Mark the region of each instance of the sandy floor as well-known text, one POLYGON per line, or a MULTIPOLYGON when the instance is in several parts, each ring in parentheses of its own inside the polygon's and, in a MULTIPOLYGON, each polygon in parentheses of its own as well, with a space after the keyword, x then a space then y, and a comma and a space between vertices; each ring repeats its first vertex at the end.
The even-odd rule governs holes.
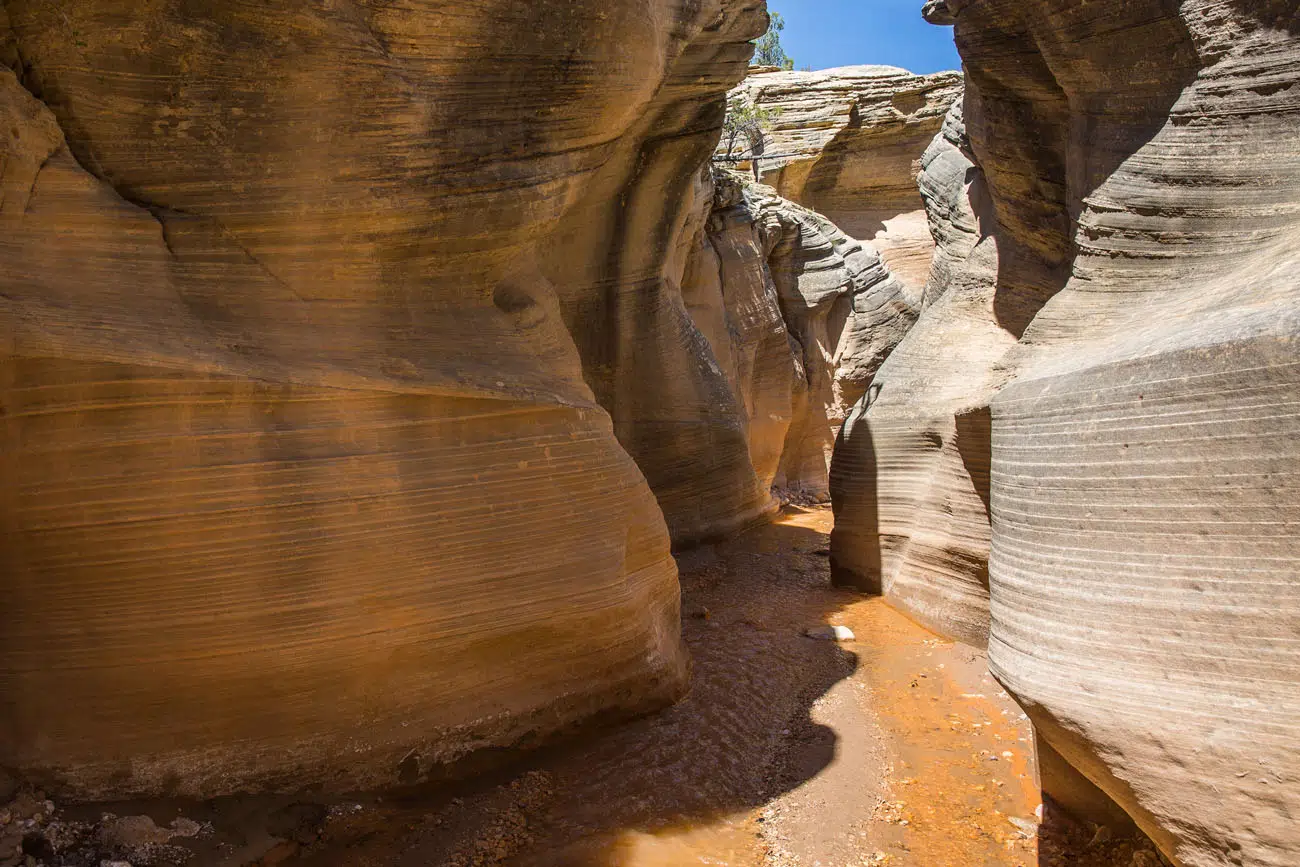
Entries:
MULTIPOLYGON (((204 834, 149 849, 132 848, 134 867, 167 863, 191 850, 193 867, 293 864, 302 867, 465 867, 686 867, 693 864, 744 867, 1031 867, 1160 867, 1149 845, 1050 820, 1040 843, 1030 730, 1019 709, 987 674, 983 653, 926 632, 880 601, 830 587, 827 545, 832 519, 828 509, 789 507, 779 522, 681 557, 685 637, 695 662, 689 698, 660 714, 527 756, 472 782, 417 792, 328 803, 305 799, 232 800, 202 805, 117 805, 118 817, 146 813, 152 818, 106 821, 99 806, 80 816, 85 839, 122 836, 148 839, 179 816, 184 828, 204 827, 204 834), (856 639, 839 643, 806 637, 805 631, 829 624, 848 626, 856 639)), ((76 827, 77 811, 60 811, 48 835, 76 827)), ((61 862, 99 865, 98 853, 61 862)), ((7 830, 19 831, 17 812, 7 830)), ((34 800, 24 816, 43 808, 34 800)))
POLYGON ((827 552, 830 512, 816 508, 789 511, 780 522, 681 559, 685 629, 694 660, 694 688, 685 702, 657 716, 541 757, 505 779, 442 803, 377 804, 326 828, 327 839, 303 854, 310 865, 613 865, 643 867, 703 864, 843 867, 881 865, 1036 865, 1035 812, 1038 804, 1026 721, 988 675, 980 653, 929 634, 877 600, 830 588, 827 552), (857 639, 839 644, 807 638, 804 630, 828 624, 846 625, 857 639))

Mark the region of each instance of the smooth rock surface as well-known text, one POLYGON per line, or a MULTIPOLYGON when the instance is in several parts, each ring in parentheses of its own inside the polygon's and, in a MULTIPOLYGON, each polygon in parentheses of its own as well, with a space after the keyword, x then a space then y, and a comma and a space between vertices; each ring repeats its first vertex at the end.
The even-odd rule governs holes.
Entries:
POLYGON ((835 452, 831 478, 837 521, 833 536, 833 576, 837 583, 881 594, 932 630, 981 646, 988 640, 989 486, 989 401, 1007 377, 996 365, 1017 341, 998 323, 994 308, 997 250, 983 176, 970 160, 960 102, 953 107, 940 134, 924 154, 920 188, 938 244, 921 318, 877 373, 870 400, 854 407, 835 452))
POLYGON ((776 156, 760 161, 762 181, 774 187, 781 195, 824 215, 848 234, 878 248, 891 270, 910 288, 918 291, 926 280, 934 247, 916 184, 920 156, 940 128, 946 110, 961 93, 962 75, 956 71, 917 76, 900 68, 884 66, 851 66, 815 72, 783 72, 749 76, 736 91, 757 105, 777 113, 766 136, 765 151, 776 156))
MULTIPOLYGON (((1291 3, 1261 0, 948 2, 925 6, 932 21, 953 22, 968 77, 965 107, 974 175, 947 213, 981 212, 980 185, 988 198, 971 253, 932 208, 931 223, 951 257, 938 257, 921 322, 879 372, 879 402, 852 420, 842 464, 858 495, 840 515, 835 561, 870 576, 872 519, 880 530, 876 565, 890 562, 900 528, 916 536, 928 523, 896 507, 923 491, 979 493, 981 461, 944 460, 949 433, 921 419, 890 427, 890 384, 932 380, 945 340, 974 357, 966 374, 942 373, 936 397, 949 387, 955 427, 966 412, 973 443, 987 440, 990 534, 991 666, 1036 724, 1045 792, 1083 816, 1106 822, 1121 807, 1177 865, 1300 864, 1300 644, 1300 573, 1295 528, 1300 522, 1296 342, 1300 322, 1300 11, 1291 3), (962 313, 951 304, 964 295, 979 303, 962 313)), ((929 577, 913 570, 928 596, 894 594, 908 611, 950 633, 967 634, 979 600, 953 607, 954 573, 947 565, 929 577)), ((952 561, 958 533, 925 546, 952 561)), ((962 533, 976 555, 978 523, 970 512, 962 533)))
POLYGON ((1128 812, 1180 866, 1300 864, 1300 500, 1300 368, 1295 361, 1300 322, 1300 8, 1285 2, 993 2, 971 3, 957 17, 957 37, 976 92, 968 116, 971 138, 1001 220, 998 318, 1024 337, 1010 359, 1017 380, 993 400, 991 666, 1028 710, 1041 738, 1128 812))
POLYGON ((680 696, 686 675, 668 527, 686 538, 732 528, 769 510, 727 382, 705 363, 704 342, 668 279, 697 169, 714 149, 727 89, 742 77, 764 14, 740 0, 590 0, 512 4, 491 2, 142 4, 117 0, 6 0, 0 20, 0 574, 7 622, 0 645, 0 764, 66 797, 207 796, 254 789, 353 788, 411 782, 478 749, 526 744, 592 717, 642 713, 680 696))
POLYGON ((848 409, 865 393, 878 367, 915 321, 920 299, 893 277, 876 251, 849 237, 823 217, 731 172, 715 172, 713 206, 691 242, 682 287, 688 308, 743 409, 751 457, 760 484, 823 501, 828 495, 828 467, 834 441, 848 409))

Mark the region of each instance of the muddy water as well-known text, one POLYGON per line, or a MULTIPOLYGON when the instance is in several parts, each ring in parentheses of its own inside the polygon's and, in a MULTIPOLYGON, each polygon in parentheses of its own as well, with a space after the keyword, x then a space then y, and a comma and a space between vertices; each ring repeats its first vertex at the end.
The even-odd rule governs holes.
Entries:
POLYGON ((680 867, 684 865, 916 865, 922 867, 1035 864, 1035 840, 1010 821, 1014 816, 1031 832, 1037 802, 1025 720, 986 674, 981 654, 930 635, 878 601, 830 588, 827 556, 830 510, 789 511, 779 522, 682 559, 685 636, 694 658, 694 685, 688 699, 664 713, 532 758, 510 772, 471 788, 336 807, 318 840, 280 854, 304 865, 459 865, 680 867), (829 623, 848 625, 858 640, 841 644, 804 637, 805 629, 829 623))

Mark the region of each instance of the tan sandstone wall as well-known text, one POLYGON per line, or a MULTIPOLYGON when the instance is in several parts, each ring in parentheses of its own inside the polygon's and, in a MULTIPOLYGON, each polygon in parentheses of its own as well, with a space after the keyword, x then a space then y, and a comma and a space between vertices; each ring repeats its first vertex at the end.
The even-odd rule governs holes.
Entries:
POLYGON ((899 68, 884 66, 853 66, 814 72, 780 72, 752 75, 735 90, 758 106, 779 112, 766 136, 765 152, 781 156, 761 161, 762 179, 783 196, 824 215, 847 234, 870 244, 881 253, 889 267, 910 290, 919 291, 926 281, 934 246, 916 183, 920 156, 942 125, 945 112, 962 90, 962 74, 954 71, 918 76, 899 68))
MULTIPOLYGON (((965 265, 941 277, 920 324, 880 372, 880 402, 855 423, 836 458, 857 492, 837 531, 836 559, 847 566, 871 561, 866 521, 878 520, 885 564, 894 528, 929 532, 891 506, 927 488, 914 477, 917 466, 935 467, 928 489, 969 503, 984 468, 924 454, 949 450, 948 435, 923 418, 896 426, 888 392, 935 376, 944 323, 973 342, 974 376, 942 375, 953 388, 954 445, 961 451, 960 420, 984 410, 989 442, 991 661, 995 673, 1029 711, 1043 748, 1043 788, 1079 812, 1098 817, 1117 804, 1179 865, 1287 865, 1300 862, 1300 645, 1300 578, 1294 528, 1300 520, 1296 343, 1300 305, 1300 15, 1293 3, 1256 0, 1045 2, 948 0, 926 4, 934 21, 953 23, 968 75, 965 114, 975 172, 962 193, 976 215, 986 189, 988 207, 965 265), (945 299, 978 299, 971 310, 944 312, 945 299), (918 346, 913 370, 902 370, 911 342, 918 346), (983 291, 968 277, 992 273, 983 291)), ((940 608, 913 594, 898 597, 903 607, 947 632, 967 636, 976 603, 940 608)), ((950 568, 913 573, 932 599, 955 596, 950 568)), ((956 533, 938 547, 953 561, 956 533)))
POLYGON ((62 795, 93 798, 409 782, 476 749, 532 740, 595 715, 641 713, 679 696, 687 673, 678 631, 678 592, 665 519, 684 538, 734 526, 769 509, 724 377, 707 374, 698 333, 665 278, 696 170, 715 144, 726 90, 742 77, 763 10, 732 0, 505 2, 143 4, 124 0, 5 0, 0 17, 0 579, 6 623, 0 642, 0 762, 62 795))
POLYGON ((870 399, 854 407, 834 456, 832 492, 838 519, 832 537, 832 569, 835 582, 882 594, 928 627, 979 646, 986 643, 988 631, 989 483, 989 400, 1008 379, 997 364, 1015 344, 1015 337, 999 323, 995 310, 996 242, 992 235, 995 226, 982 173, 972 164, 960 101, 950 111, 942 131, 924 154, 920 186, 938 245, 919 321, 877 373, 870 399))
POLYGON ((777 487, 787 493, 824 501, 828 494, 828 468, 834 440, 849 408, 864 394, 880 364, 915 321, 920 300, 888 271, 878 252, 849 237, 823 217, 731 172, 710 173, 714 190, 707 217, 690 240, 682 286, 687 305, 743 410, 752 461, 763 489, 777 487))

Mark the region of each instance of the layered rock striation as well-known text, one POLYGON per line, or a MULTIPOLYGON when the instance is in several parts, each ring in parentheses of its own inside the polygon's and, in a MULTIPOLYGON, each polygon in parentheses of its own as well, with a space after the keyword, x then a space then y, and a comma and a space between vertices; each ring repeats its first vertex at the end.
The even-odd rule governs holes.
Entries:
POLYGON ((851 418, 835 464, 847 487, 835 545, 836 564, 879 579, 905 609, 948 633, 972 638, 981 539, 973 503, 987 477, 991 664, 1029 713, 1039 735, 1044 790, 1070 808, 1096 819, 1129 816, 1179 865, 1292 864, 1300 857, 1294 818, 1300 814, 1300 648, 1300 578, 1294 528, 1300 520, 1296 343, 1300 305, 1300 17, 1293 5, 1265 0, 1069 3, 951 0, 926 4, 933 21, 953 23, 967 71, 968 184, 955 184, 960 161, 952 152, 947 214, 977 215, 976 231, 949 233, 943 214, 930 213, 942 247, 922 319, 879 373, 880 397, 851 418), (932 381, 942 386, 920 400, 943 411, 904 422, 889 393, 932 381), (939 356, 955 340, 972 363, 958 375, 939 356), (953 518, 945 538, 932 544, 932 520, 941 511, 953 518), (939 509, 914 506, 925 491, 954 503, 939 509), (911 571, 889 571, 911 557, 911 571), (925 567, 941 551, 942 569, 925 567))
POLYGON ((961 92, 963 78, 958 71, 919 75, 889 66, 854 66, 815 72, 780 72, 749 76, 735 92, 754 104, 775 113, 763 147, 774 157, 760 160, 761 178, 784 196, 826 216, 849 235, 871 244, 880 251, 888 265, 907 287, 918 291, 925 283, 934 247, 916 185, 919 157, 941 127, 945 113, 961 92))
POLYGON ((919 321, 877 372, 870 398, 853 407, 835 453, 831 482, 837 522, 833 535, 832 571, 835 582, 884 595, 928 627, 979 646, 987 643, 989 610, 989 402, 1008 377, 997 365, 1017 341, 998 321, 994 307, 997 260, 995 225, 982 172, 973 164, 959 102, 948 114, 943 130, 924 154, 919 184, 938 246, 919 321))
POLYGON ((878 367, 915 320, 919 302, 888 270, 877 252, 844 234, 825 218, 731 172, 710 173, 714 192, 708 216, 689 239, 682 285, 684 300, 743 411, 752 462, 761 486, 824 501, 828 494, 828 467, 835 438, 849 408, 865 393, 878 367))
POLYGON ((62 796, 100 798, 409 783, 480 748, 523 744, 594 717, 643 712, 679 696, 686 679, 668 527, 683 538, 725 530, 768 511, 730 383, 705 362, 706 345, 669 278, 697 172, 715 145, 726 91, 740 78, 765 17, 760 6, 728 0, 548 3, 134 4, 103 0, 6 0, 0 8, 0 479, 0 572, 7 624, 0 639, 0 764, 62 796))

